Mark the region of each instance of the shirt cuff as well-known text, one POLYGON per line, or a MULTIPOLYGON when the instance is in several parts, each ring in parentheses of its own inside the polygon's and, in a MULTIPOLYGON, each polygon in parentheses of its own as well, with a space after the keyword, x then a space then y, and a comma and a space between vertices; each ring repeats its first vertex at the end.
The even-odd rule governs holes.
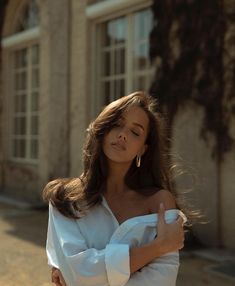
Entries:
POLYGON ((106 246, 105 253, 105 261, 108 280, 110 286, 122 286, 126 284, 130 277, 130 264, 129 249, 129 245, 127 244, 109 244, 106 246))

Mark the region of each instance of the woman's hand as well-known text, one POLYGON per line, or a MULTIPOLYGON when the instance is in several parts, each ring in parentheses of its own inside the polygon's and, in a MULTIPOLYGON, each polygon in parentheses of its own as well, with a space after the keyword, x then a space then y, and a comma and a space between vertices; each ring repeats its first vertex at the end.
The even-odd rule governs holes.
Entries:
POLYGON ((54 267, 52 267, 51 274, 51 280, 53 284, 54 282, 56 286, 67 286, 60 270, 54 267))
POLYGON ((184 238, 183 219, 179 216, 177 220, 169 224, 166 223, 165 220, 164 216, 165 212, 164 204, 162 203, 161 202, 158 214, 157 235, 157 236, 153 242, 153 244, 157 244, 157 247, 160 247, 161 251, 163 254, 181 249, 184 245, 184 238))

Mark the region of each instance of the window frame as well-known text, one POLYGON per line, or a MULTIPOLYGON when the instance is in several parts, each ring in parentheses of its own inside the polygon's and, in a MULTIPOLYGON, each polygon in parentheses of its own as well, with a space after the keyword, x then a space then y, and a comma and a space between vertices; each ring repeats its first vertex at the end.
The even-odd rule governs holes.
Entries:
MULTIPOLYGON (((91 57, 94 64, 94 68, 92 70, 92 81, 93 83, 91 87, 92 109, 91 111, 94 118, 100 110, 102 106, 103 99, 100 93, 101 89, 100 84, 98 73, 101 69, 101 59, 96 56, 101 54, 101 47, 98 40, 101 38, 101 25, 102 23, 116 19, 120 17, 127 17, 127 26, 133 25, 133 15, 137 12, 151 7, 153 0, 148 0, 144 1, 139 0, 137 4, 133 5, 132 0, 127 0, 124 5, 124 1, 120 1, 120 5, 117 5, 116 0, 106 0, 106 1, 88 6, 87 15, 91 21, 91 33, 90 40, 92 44, 92 53, 91 57), (103 15, 102 12, 102 5, 103 7, 103 15), (112 3, 113 1, 113 9, 112 7, 112 3), (122 3, 123 7, 120 7, 122 3), (109 12, 113 11, 113 13, 109 12)), ((125 95, 133 91, 133 74, 129 75, 128 72, 131 68, 132 64, 132 55, 131 46, 127 44, 126 67, 127 79, 125 83, 125 95)), ((130 28, 128 31, 127 39, 133 37, 130 28)), ((151 74, 153 75, 154 71, 154 67, 151 68, 151 74)))
MULTIPOLYGON (((6 131, 6 141, 9 143, 5 145, 7 149, 6 150, 7 158, 10 162, 19 163, 26 163, 34 165, 38 165, 39 161, 40 136, 39 132, 38 132, 37 136, 38 146, 38 155, 36 159, 32 159, 29 153, 30 149, 31 148, 27 147, 30 143, 28 143, 34 136, 31 135, 29 129, 26 135, 24 135, 26 140, 26 155, 24 158, 20 158, 14 157, 13 150, 13 144, 14 139, 13 130, 13 121, 15 114, 13 107, 13 102, 15 94, 14 91, 14 80, 13 78, 15 74, 14 71, 14 53, 18 50, 26 48, 31 50, 34 45, 38 45, 39 49, 38 71, 39 75, 38 97, 40 98, 40 27, 36 27, 31 29, 3 38, 2 43, 3 52, 5 57, 4 74, 4 82, 5 90, 4 94, 8 95, 5 101, 4 105, 7 109, 5 118, 7 123, 7 126, 4 124, 6 131)), ((27 86, 26 93, 26 113, 28 112, 29 104, 29 94, 31 91, 31 83, 30 86, 27 86)), ((31 72, 29 72, 29 69, 32 69, 31 62, 27 65, 27 69, 29 76, 26 82, 29 82, 32 76, 31 72)), ((28 125, 32 115, 26 114, 26 126, 28 125)), ((39 131, 40 117, 39 111, 40 113, 39 107, 37 111, 38 123, 38 130, 39 131)), ((38 105, 40 100, 38 98, 38 105)))

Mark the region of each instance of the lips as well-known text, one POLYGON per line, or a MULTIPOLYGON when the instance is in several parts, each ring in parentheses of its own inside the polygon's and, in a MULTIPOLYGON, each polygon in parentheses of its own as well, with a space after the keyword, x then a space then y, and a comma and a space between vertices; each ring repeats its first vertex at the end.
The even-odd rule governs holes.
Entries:
POLYGON ((121 151, 125 151, 126 149, 124 145, 120 143, 116 142, 112 143, 111 142, 112 147, 116 149, 117 150, 121 151))

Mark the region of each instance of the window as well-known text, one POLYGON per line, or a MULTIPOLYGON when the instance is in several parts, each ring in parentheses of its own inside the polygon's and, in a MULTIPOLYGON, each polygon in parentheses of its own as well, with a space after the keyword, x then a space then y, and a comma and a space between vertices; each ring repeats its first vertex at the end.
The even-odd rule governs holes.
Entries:
POLYGON ((13 52, 13 85, 12 116, 12 120, 13 124, 12 129, 12 157, 20 159, 37 159, 38 155, 38 112, 39 84, 39 47, 37 43, 21 49, 17 50, 13 52))
POLYGON ((153 17, 150 9, 146 9, 123 16, 100 24, 100 29, 98 32, 100 47, 98 59, 100 59, 98 68, 100 75, 98 79, 100 92, 103 96, 101 105, 109 104, 109 102, 135 90, 141 90, 148 91, 150 86, 153 73, 153 68, 151 68, 148 55, 149 51, 149 36, 152 26, 153 17))
POLYGON ((15 33, 21 32, 38 26, 39 24, 39 10, 37 5, 36 0, 31 0, 23 9, 20 14, 16 22, 15 33))
POLYGON ((14 30, 12 35, 5 39, 5 47, 9 56, 9 62, 8 71, 10 86, 9 93, 10 118, 9 116, 10 124, 10 136, 9 153, 10 159, 20 162, 37 162, 38 157, 39 121, 39 93, 40 89, 39 82, 39 65, 40 53, 38 28, 39 22, 39 12, 36 4, 36 0, 32 0, 22 7, 14 25, 14 30))

